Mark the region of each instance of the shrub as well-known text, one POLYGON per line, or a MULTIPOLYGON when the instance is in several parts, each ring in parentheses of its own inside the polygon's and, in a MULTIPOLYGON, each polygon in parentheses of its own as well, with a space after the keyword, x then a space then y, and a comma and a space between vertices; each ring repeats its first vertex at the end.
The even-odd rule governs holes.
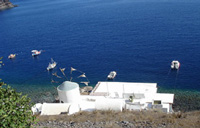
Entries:
POLYGON ((0 127, 3 128, 19 128, 30 127, 32 122, 34 122, 35 118, 32 114, 30 103, 30 98, 27 98, 27 96, 17 92, 12 88, 11 87, 6 85, 2 82, 0 82, 0 120, 0 127), (4 88, 3 86, 4 84, 4 88))

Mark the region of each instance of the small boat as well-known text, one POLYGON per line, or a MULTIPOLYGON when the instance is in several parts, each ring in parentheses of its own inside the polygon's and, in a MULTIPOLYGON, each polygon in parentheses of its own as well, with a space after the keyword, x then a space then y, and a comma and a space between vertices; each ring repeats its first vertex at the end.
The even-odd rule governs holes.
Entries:
POLYGON ((115 71, 111 71, 107 77, 107 79, 111 80, 115 78, 117 74, 115 71))
POLYGON ((51 58, 51 64, 50 62, 47 68, 47 70, 50 70, 56 67, 57 63, 51 58))
POLYGON ((171 63, 171 69, 179 69, 180 67, 180 62, 176 60, 173 60, 171 63))
POLYGON ((16 56, 16 54, 11 54, 7 57, 10 59, 14 59, 16 56))
POLYGON ((32 56, 37 56, 41 54, 42 50, 38 51, 39 50, 32 50, 31 53, 32 51, 32 56))

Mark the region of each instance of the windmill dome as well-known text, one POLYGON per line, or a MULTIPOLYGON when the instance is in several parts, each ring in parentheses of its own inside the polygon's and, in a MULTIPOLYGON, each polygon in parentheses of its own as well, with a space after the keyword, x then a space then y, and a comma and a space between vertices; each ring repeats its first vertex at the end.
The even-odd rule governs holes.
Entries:
POLYGON ((79 84, 78 84, 74 82, 68 81, 63 82, 61 85, 60 84, 57 88, 57 89, 59 97, 61 103, 79 103, 80 99, 80 97, 79 84))

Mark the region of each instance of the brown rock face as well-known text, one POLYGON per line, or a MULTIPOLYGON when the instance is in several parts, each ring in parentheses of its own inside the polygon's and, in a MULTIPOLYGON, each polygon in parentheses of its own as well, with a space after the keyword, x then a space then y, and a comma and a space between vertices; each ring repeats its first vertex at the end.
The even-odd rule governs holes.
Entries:
POLYGON ((16 6, 14 5, 8 0, 0 0, 0 10, 2 10, 14 7, 16 6))

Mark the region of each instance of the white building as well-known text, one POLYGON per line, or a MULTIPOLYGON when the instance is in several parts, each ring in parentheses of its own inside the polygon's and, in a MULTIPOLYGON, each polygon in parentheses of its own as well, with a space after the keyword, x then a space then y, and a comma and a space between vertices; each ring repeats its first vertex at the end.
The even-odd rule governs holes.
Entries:
POLYGON ((174 94, 161 93, 157 93, 157 84, 155 83, 141 83, 123 82, 98 82, 94 89, 93 90, 90 94, 90 96, 104 96, 108 98, 121 99, 123 99, 125 102, 125 106, 123 106, 123 109, 135 110, 150 109, 160 109, 161 111, 168 112, 173 112, 172 107, 173 102, 174 98, 174 94))
POLYGON ((68 81, 63 82, 61 85, 60 84, 57 88, 58 94, 60 102, 63 103, 79 103, 81 99, 80 96, 79 85, 77 83, 68 81))
POLYGON ((172 107, 173 102, 174 98, 174 94, 157 93, 157 83, 143 83, 121 82, 98 82, 92 92, 88 95, 80 95, 79 89, 79 85, 76 83, 68 81, 65 81, 57 88, 60 101, 60 103, 46 103, 41 106, 38 111, 37 105, 31 108, 34 113, 42 111, 40 115, 55 115, 59 114, 64 113, 72 114, 79 111, 83 111, 104 110, 109 110, 122 111, 126 109, 131 110, 143 110, 158 109, 164 112, 173 112, 172 107), (54 111, 50 110, 54 108, 54 111))

